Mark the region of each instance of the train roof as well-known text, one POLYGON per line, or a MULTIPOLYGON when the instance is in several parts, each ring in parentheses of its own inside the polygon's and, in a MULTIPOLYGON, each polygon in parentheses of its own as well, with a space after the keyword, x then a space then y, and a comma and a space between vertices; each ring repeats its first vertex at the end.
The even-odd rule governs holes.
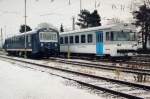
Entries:
POLYGON ((63 34, 61 35, 65 34, 69 34, 68 33, 70 34, 73 33, 82 32, 93 31, 102 30, 106 30, 119 31, 123 30, 126 31, 136 31, 136 30, 133 26, 129 25, 125 26, 127 25, 119 24, 115 24, 113 25, 101 26, 95 27, 91 27, 86 29, 82 29, 70 31, 60 33, 60 35, 63 34))
POLYGON ((19 33, 13 36, 6 38, 9 39, 15 37, 22 36, 26 34, 27 35, 33 34, 37 33, 37 30, 31 30, 33 31, 29 31, 25 33, 19 33))
POLYGON ((37 29, 30 31, 29 31, 25 33, 19 33, 13 36, 6 39, 9 39, 13 37, 16 37, 26 35, 36 34, 38 31, 43 30, 50 30, 54 31, 58 33, 58 31, 54 29, 50 28, 46 29, 48 28, 40 28, 42 29, 37 29))
POLYGON ((16 36, 21 36, 27 34, 25 35, 36 34, 38 31, 43 30, 49 30, 53 31, 58 32, 56 29, 50 28, 40 28, 42 29, 37 29, 24 33, 20 33, 16 36))
POLYGON ((22 33, 18 33, 17 35, 14 36, 20 36, 25 35, 36 34, 38 30, 31 30, 33 31, 29 31, 25 33, 26 32, 22 33))

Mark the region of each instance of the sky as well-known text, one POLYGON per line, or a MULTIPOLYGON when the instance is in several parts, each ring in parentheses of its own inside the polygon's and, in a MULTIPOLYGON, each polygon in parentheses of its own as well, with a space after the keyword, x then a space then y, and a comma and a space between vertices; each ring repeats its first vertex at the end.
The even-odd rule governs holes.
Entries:
MULTIPOLYGON (((65 28, 71 28, 72 26, 72 17, 75 17, 75 21, 77 21, 78 16, 77 16, 80 11, 80 0, 71 0, 69 5, 69 0, 27 0, 27 25, 29 25, 32 29, 36 27, 39 24, 45 22, 49 23, 59 28, 62 23, 65 28)), ((102 21, 102 25, 106 23, 107 19, 118 18, 122 20, 127 20, 132 19, 132 16, 131 11, 133 11, 135 3, 134 2, 138 0, 81 0, 82 1, 81 6, 82 9, 86 9, 90 11, 91 13, 95 8, 95 1, 96 3, 96 8, 101 17, 102 21)), ((20 24, 24 24, 24 3, 25 0, 0 0, 0 26, 3 30, 5 37, 7 37, 15 34, 18 33, 20 24)))

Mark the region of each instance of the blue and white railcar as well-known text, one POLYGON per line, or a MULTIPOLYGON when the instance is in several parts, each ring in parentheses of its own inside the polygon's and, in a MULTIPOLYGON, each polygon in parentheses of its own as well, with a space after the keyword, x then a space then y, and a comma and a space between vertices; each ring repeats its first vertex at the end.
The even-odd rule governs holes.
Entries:
POLYGON ((134 54, 131 52, 135 52, 137 49, 137 42, 135 37, 135 31, 124 26, 123 27, 114 25, 115 26, 105 26, 96 27, 85 29, 77 30, 66 32, 64 32, 60 33, 60 52, 63 53, 67 53, 82 54, 86 54, 98 56, 113 56, 111 57, 120 56, 129 56, 134 54))
POLYGON ((49 28, 42 28, 44 29, 40 29, 33 31, 32 31, 25 33, 21 33, 17 35, 6 39, 3 47, 9 54, 17 55, 22 56, 25 54, 25 50, 27 52, 27 56, 41 56, 41 57, 45 56, 50 57, 48 56, 54 55, 59 53, 59 34, 57 30, 49 28), (26 35, 26 39, 25 41, 25 37, 26 35), (26 45, 25 43, 26 40, 26 45))

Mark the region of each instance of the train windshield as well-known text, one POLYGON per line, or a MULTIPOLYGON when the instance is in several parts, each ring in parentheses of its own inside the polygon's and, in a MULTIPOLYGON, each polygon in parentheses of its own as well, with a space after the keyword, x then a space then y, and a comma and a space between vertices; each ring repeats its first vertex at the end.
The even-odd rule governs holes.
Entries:
POLYGON ((122 32, 124 31, 120 32, 114 32, 114 31, 110 33, 111 42, 112 41, 134 41, 135 39, 135 33, 131 32, 122 32))
POLYGON ((58 42, 57 37, 57 33, 53 32, 40 32, 39 34, 40 42, 58 42))

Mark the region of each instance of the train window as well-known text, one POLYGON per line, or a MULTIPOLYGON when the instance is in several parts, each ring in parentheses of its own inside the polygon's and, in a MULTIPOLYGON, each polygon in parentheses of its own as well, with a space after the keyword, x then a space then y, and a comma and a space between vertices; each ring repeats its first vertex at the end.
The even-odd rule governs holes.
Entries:
POLYGON ((134 32, 132 33, 130 33, 130 41, 132 41, 136 40, 136 37, 134 32))
POLYGON ((88 43, 92 43, 93 41, 93 35, 92 34, 88 34, 87 37, 88 43))
POLYGON ((73 40, 73 36, 71 36, 69 37, 70 41, 70 44, 74 43, 73 40))
POLYGON ((101 33, 97 35, 97 42, 103 42, 103 34, 101 33))
POLYGON ((106 32, 106 41, 110 41, 110 33, 108 32, 106 32))
POLYGON ((24 40, 25 36, 20 36, 22 37, 18 37, 17 40, 18 41, 24 40))
POLYGON ((15 44, 17 40, 15 36, 14 40, 15 38, 15 44))
POLYGON ((16 44, 16 37, 14 37, 15 42, 16 44))
POLYGON ((14 38, 14 43, 15 41, 15 36, 14 38))
POLYGON ((103 42, 103 34, 101 32, 100 37, 100 42, 103 42))
POLYGON ((10 39, 10 43, 12 43, 12 39, 10 39))
POLYGON ((11 38, 10 40, 10 45, 11 43, 11 38))
POLYGON ((50 35, 52 36, 52 40, 56 40, 57 36, 56 34, 52 34, 54 35, 50 35))
POLYGON ((79 36, 77 34, 75 37, 75 43, 79 43, 79 36))
POLYGON ((64 44, 64 42, 63 37, 60 37, 60 44, 64 44))
POLYGON ((65 44, 68 44, 68 37, 66 35, 65 40, 65 44))
POLYGON ((111 31, 110 40, 113 41, 131 41, 135 39, 134 34, 134 33, 127 32, 119 31, 113 31, 112 33, 111 31))
POLYGON ((28 43, 32 42, 31 41, 31 36, 30 35, 26 36, 28 37, 28 43))
POLYGON ((14 41, 12 37, 11 41, 13 44, 14 41))
POLYGON ((86 41, 85 35, 81 35, 81 43, 85 43, 86 41))
POLYGON ((12 38, 12 43, 14 43, 14 38, 12 38))
POLYGON ((16 38, 18 43, 19 40, 19 37, 16 38))
POLYGON ((114 32, 111 32, 110 36, 110 40, 113 41, 114 39, 114 32))
POLYGON ((10 45, 11 41, 9 38, 9 43, 10 45))
POLYGON ((54 32, 40 32, 39 36, 40 42, 47 42, 52 41, 57 42, 57 34, 54 32))

